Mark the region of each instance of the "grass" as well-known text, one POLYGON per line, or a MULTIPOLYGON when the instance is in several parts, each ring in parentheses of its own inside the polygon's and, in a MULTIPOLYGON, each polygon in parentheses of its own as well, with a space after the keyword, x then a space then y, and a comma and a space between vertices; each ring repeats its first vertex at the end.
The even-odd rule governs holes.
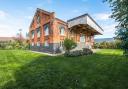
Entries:
POLYGON ((87 56, 75 57, 67 57, 59 56, 53 57, 44 55, 21 50, 0 50, 0 89, 128 89, 128 58, 122 56, 122 52, 121 50, 103 49, 92 55, 87 56))

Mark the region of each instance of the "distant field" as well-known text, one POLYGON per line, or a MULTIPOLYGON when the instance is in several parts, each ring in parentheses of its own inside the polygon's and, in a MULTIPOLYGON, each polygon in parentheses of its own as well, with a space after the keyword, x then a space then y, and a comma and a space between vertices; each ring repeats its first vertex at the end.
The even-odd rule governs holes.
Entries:
POLYGON ((122 57, 122 52, 121 50, 103 49, 92 55, 87 56, 75 57, 67 57, 59 56, 53 57, 44 55, 21 50, 0 50, 0 89, 128 89, 128 59, 123 56, 122 57))

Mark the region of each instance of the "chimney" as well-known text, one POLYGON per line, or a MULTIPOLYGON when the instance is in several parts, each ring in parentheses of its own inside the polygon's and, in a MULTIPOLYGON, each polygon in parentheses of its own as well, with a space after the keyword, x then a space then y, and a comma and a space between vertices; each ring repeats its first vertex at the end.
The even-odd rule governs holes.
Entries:
POLYGON ((51 18, 54 19, 55 17, 55 12, 52 12, 51 14, 51 18))

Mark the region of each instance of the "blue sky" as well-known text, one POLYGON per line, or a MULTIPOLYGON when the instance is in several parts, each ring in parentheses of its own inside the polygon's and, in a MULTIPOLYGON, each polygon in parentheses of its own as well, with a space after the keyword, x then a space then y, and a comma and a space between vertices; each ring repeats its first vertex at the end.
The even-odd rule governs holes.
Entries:
POLYGON ((36 10, 36 8, 40 8, 48 11, 55 12, 57 17, 65 21, 74 17, 77 16, 87 13, 89 13, 94 20, 104 29, 104 31, 103 35, 96 36, 96 38, 109 38, 115 36, 114 31, 115 33, 115 28, 116 24, 113 19, 109 18, 109 17, 111 14, 111 9, 107 3, 103 3, 103 0, 0 0, 0 37, 3 36, 14 36, 18 33, 18 29, 22 29, 23 30, 22 32, 24 35, 25 37, 26 32, 28 32, 31 21, 36 10))

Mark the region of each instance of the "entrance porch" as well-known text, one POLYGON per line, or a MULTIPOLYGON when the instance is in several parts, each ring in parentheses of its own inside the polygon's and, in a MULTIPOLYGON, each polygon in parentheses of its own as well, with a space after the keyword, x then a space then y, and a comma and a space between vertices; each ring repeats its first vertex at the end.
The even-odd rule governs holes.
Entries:
POLYGON ((69 31, 68 36, 69 38, 74 40, 77 44, 78 45, 76 49, 79 49, 77 50, 84 48, 91 48, 89 49, 93 48, 94 42, 94 36, 97 35, 101 35, 103 32, 102 28, 87 14, 84 14, 84 15, 74 18, 70 20, 68 20, 68 25, 69 31))

